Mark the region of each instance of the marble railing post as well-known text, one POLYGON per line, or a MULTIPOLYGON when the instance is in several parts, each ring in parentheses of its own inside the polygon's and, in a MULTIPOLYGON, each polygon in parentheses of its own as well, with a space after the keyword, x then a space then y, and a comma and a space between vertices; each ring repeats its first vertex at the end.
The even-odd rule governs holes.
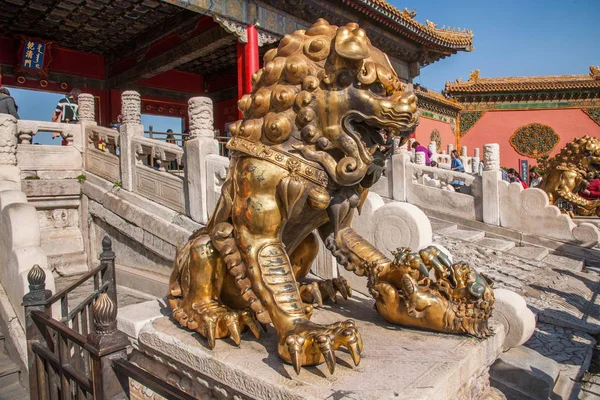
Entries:
POLYGON ((447 146, 447 150, 448 154, 451 154, 454 149, 454 146, 452 144, 448 144, 447 146))
POLYGON ((483 222, 499 226, 500 224, 500 190, 499 186, 502 179, 500 168, 500 161, 499 144, 485 144, 483 152, 484 169, 482 176, 482 194, 483 222))
POLYGON ((392 196, 394 200, 401 201, 407 201, 408 179, 410 179, 408 167, 410 160, 411 153, 407 150, 404 150, 392 156, 392 196))
POLYGON ((218 142, 214 137, 213 108, 213 104, 211 99, 206 97, 192 97, 188 103, 188 108, 190 124, 190 137, 185 147, 185 168, 186 186, 185 190, 186 194, 186 211, 189 217, 195 221, 201 223, 207 223, 209 215, 207 204, 207 156, 213 154, 219 154, 218 142))
POLYGON ((419 152, 415 152, 415 164, 422 165, 426 165, 426 160, 425 153, 420 151, 419 152))
POLYGON ((136 158, 135 149, 132 141, 134 137, 143 137, 144 133, 143 125, 141 123, 141 99, 139 93, 132 91, 126 91, 122 93, 122 110, 123 122, 119 128, 120 136, 119 144, 120 150, 121 184, 124 189, 130 191, 134 191, 134 175, 136 158))
POLYGON ((432 153, 432 155, 434 155, 438 153, 437 144, 436 142, 430 142, 429 146, 428 144, 428 148, 432 153))
MULTIPOLYGON (((78 101, 79 109, 78 107, 80 131, 79 134, 72 137, 72 145, 78 149, 84 155, 87 146, 88 140, 86 133, 87 127, 97 125, 95 118, 95 104, 94 95, 83 93, 78 96, 78 101)), ((84 161, 83 165, 85 165, 85 156, 84 161)))
POLYGON ((17 149, 17 119, 8 114, 0 114, 0 165, 6 166, 4 165, 17 166, 17 160, 16 155, 17 149))

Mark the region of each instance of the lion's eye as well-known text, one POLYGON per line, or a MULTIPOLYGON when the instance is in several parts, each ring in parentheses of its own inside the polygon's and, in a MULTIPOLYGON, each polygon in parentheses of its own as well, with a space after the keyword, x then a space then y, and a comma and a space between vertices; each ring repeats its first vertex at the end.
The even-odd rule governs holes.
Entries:
POLYGON ((386 90, 383 84, 379 82, 374 82, 376 83, 371 84, 369 88, 370 91, 375 94, 380 95, 384 95, 386 94, 386 90))

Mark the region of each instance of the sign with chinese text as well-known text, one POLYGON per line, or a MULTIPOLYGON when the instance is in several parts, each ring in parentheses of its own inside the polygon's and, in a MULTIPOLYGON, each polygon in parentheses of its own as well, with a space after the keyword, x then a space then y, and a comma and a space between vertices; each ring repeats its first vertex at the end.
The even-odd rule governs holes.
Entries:
POLYGON ((21 35, 21 43, 18 51, 18 63, 15 67, 15 74, 34 75, 40 75, 43 79, 47 79, 49 71, 48 70, 49 65, 52 60, 51 53, 50 55, 53 42, 35 38, 28 37, 21 35))
POLYGON ((529 184, 529 175, 528 160, 524 159, 521 159, 520 162, 520 170, 521 168, 520 174, 523 181, 525 181, 525 183, 529 184))
POLYGON ((31 69, 42 70, 44 65, 44 58, 46 50, 46 44, 42 42, 39 42, 31 40, 25 40, 23 52, 22 65, 23 68, 29 68, 31 69))

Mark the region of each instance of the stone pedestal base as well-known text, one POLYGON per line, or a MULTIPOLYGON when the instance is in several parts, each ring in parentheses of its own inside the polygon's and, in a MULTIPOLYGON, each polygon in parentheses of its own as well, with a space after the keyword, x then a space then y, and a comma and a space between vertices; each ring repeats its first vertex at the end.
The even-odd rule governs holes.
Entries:
POLYGON ((181 329, 168 317, 159 318, 148 324, 140 332, 132 361, 156 376, 198 398, 314 399, 433 399, 472 400, 490 398, 489 368, 500 354, 505 334, 503 326, 493 321, 495 335, 485 340, 460 336, 405 329, 388 324, 372 309, 372 301, 364 299, 338 302, 338 306, 315 311, 313 321, 317 323, 329 323, 350 318, 354 319, 363 337, 364 349, 360 365, 354 368, 348 353, 342 350, 336 352, 337 366, 333 376, 329 374, 325 365, 306 368, 297 376, 292 367, 282 362, 276 354, 276 335, 272 328, 258 342, 248 333, 244 334, 240 349, 229 339, 218 341, 215 350, 209 350, 204 339, 196 333, 181 329))

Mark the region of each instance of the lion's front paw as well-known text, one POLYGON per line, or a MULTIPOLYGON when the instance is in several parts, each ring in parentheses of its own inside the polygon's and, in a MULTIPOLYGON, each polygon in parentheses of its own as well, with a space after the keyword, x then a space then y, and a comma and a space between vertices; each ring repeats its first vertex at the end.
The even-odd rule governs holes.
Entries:
POLYGON ((334 351, 342 347, 346 347, 355 365, 360 364, 360 356, 363 346, 361 336, 352 320, 342 322, 326 326, 321 326, 312 324, 302 327, 298 327, 288 335, 279 340, 278 351, 281 358, 292 364, 298 375, 302 366, 317 365, 325 362, 331 374, 333 374, 336 366, 336 359, 334 351))
POLYGON ((177 307, 173 310, 173 316, 178 322, 182 326, 196 331, 206 338, 211 349, 215 348, 215 339, 224 338, 230 336, 233 341, 239 346, 241 339, 241 334, 246 327, 252 332, 257 339, 260 338, 260 328, 252 313, 248 310, 239 311, 233 310, 215 301, 208 301, 200 303, 195 303, 188 307, 187 306, 177 307))
POLYGON ((312 304, 316 303, 319 307, 322 307, 324 301, 331 300, 335 303, 337 302, 337 298, 336 294, 339 292, 342 297, 346 300, 352 295, 352 290, 346 279, 342 277, 305 283, 301 282, 299 288, 302 300, 306 304, 312 304))

